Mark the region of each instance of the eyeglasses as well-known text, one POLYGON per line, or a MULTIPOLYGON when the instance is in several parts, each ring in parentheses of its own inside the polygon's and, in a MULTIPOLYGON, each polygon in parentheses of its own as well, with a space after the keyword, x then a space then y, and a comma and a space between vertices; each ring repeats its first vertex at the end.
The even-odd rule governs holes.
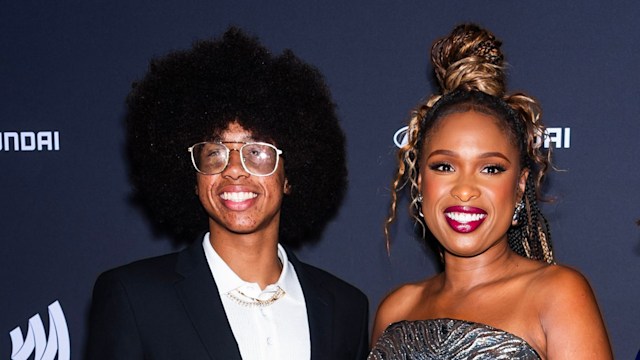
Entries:
POLYGON ((261 142, 201 142, 189 147, 188 150, 191 154, 192 163, 197 171, 202 174, 209 175, 219 174, 225 170, 228 165, 231 151, 237 151, 239 152, 242 165, 245 171, 252 175, 259 176, 268 176, 274 173, 278 167, 279 157, 283 152, 273 145, 261 142), (226 144, 244 144, 238 149, 231 149, 226 144))

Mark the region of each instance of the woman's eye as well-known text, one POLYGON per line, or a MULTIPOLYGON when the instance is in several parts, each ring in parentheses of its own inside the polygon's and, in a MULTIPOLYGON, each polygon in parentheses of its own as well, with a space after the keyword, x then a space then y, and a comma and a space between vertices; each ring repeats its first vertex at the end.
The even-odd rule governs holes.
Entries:
POLYGON ((491 165, 483 168, 482 171, 483 173, 492 174, 498 174, 503 172, 507 170, 502 166, 498 165, 491 165))
POLYGON ((436 164, 431 164, 429 167, 431 170, 441 172, 451 172, 453 171, 453 167, 450 164, 446 163, 434 163, 436 164))

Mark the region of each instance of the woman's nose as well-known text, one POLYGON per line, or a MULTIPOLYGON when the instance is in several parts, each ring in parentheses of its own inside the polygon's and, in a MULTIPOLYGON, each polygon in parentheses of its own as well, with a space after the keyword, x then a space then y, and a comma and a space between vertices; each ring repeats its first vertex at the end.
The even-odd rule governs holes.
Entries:
POLYGON ((463 202, 467 202, 477 198, 480 196, 480 192, 473 182, 466 178, 462 178, 451 190, 451 195, 459 200, 463 202))

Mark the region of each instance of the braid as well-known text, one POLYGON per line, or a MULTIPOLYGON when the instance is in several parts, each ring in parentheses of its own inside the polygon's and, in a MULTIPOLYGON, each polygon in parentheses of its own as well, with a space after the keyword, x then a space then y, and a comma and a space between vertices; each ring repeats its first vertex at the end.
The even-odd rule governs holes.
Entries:
POLYGON ((534 177, 530 176, 527 179, 523 200, 525 204, 524 211, 520 211, 517 215, 517 225, 512 226, 508 232, 508 240, 510 248, 520 255, 532 259, 544 261, 550 264, 555 263, 551 243, 551 237, 549 224, 539 208, 537 194, 534 177))
POLYGON ((410 189, 410 196, 411 200, 409 206, 411 215, 422 227, 424 235, 426 226, 418 214, 420 204, 418 200, 419 189, 417 181, 418 175, 418 143, 420 139, 419 134, 421 116, 416 112, 409 124, 408 129, 408 143, 399 150, 397 154, 398 166, 397 172, 392 184, 390 213, 385 222, 384 229, 387 252, 390 252, 390 230, 391 224, 395 221, 397 214, 398 193, 408 182, 410 189))
POLYGON ((505 77, 503 63, 504 57, 500 49, 501 41, 497 40, 493 34, 473 24, 463 24, 455 28, 450 35, 435 42, 431 51, 431 59, 437 79, 442 90, 445 94, 462 86, 466 90, 479 90, 495 96, 503 96, 505 89, 505 77))
POLYGON ((529 258, 554 263, 549 226, 538 205, 541 185, 545 174, 550 168, 550 152, 544 153, 537 139, 546 131, 541 121, 541 109, 534 99, 522 93, 506 95, 506 78, 504 70, 504 57, 500 49, 501 43, 492 33, 473 24, 464 24, 456 27, 450 35, 436 41, 431 48, 431 62, 440 87, 440 93, 431 96, 412 113, 408 129, 408 143, 398 151, 398 170, 392 184, 390 213, 384 227, 388 252, 390 244, 390 226, 396 218, 398 194, 408 183, 410 197, 409 210, 412 217, 426 230, 426 224, 418 212, 420 205, 418 184, 420 152, 441 119, 452 113, 458 113, 474 110, 499 118, 506 134, 519 151, 521 167, 529 170, 523 198, 526 209, 518 214, 518 224, 508 230, 509 245, 516 253, 529 258))

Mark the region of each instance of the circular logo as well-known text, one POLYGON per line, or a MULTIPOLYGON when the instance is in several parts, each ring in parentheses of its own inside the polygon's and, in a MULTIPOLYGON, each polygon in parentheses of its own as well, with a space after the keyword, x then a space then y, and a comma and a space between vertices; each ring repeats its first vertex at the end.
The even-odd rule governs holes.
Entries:
POLYGON ((400 148, 404 146, 408 143, 408 126, 405 126, 396 131, 393 137, 394 142, 397 147, 400 148))

